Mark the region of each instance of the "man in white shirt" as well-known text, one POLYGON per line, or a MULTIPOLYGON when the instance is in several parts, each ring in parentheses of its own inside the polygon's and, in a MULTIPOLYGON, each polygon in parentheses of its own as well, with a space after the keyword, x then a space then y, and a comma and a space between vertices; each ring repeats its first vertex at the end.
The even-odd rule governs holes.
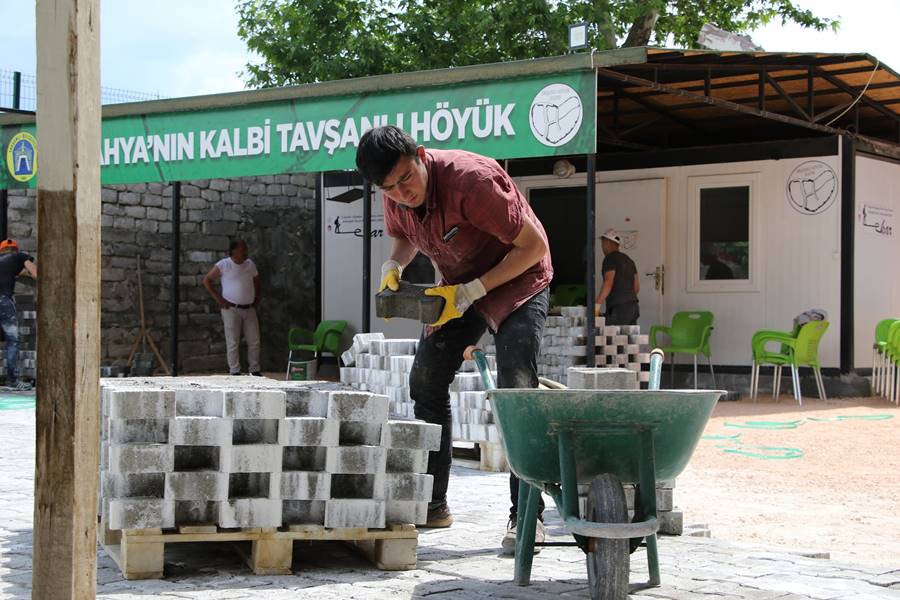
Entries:
POLYGON ((220 307, 224 324, 229 371, 231 375, 241 375, 239 348, 242 332, 248 348, 248 364, 250 375, 260 376, 260 334, 256 310, 261 298, 261 283, 255 263, 248 256, 248 245, 242 240, 235 240, 230 244, 228 257, 218 261, 203 279, 203 285, 220 307), (214 289, 213 282, 221 278, 221 294, 214 289))

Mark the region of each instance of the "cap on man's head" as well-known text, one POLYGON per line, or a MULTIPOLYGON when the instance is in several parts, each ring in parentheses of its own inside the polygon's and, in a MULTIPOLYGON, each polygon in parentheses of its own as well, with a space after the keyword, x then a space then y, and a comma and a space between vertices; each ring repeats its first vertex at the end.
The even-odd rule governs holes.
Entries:
POLYGON ((18 245, 16 241, 12 239, 7 239, 0 241, 0 252, 7 250, 19 250, 18 245))
POLYGON ((601 239, 606 239, 618 245, 622 244, 621 243, 621 237, 617 231, 613 229, 608 229, 601 235, 601 239))

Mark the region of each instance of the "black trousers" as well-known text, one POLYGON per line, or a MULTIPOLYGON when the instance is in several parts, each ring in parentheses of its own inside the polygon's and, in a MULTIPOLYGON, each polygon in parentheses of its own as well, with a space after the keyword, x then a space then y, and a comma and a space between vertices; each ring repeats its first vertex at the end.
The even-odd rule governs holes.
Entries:
MULTIPOLYGON (((487 329, 487 325, 474 308, 470 308, 462 317, 451 321, 420 341, 409 379, 410 392, 417 418, 442 426, 441 448, 429 454, 428 473, 434 477, 432 507, 445 502, 447 492, 452 455, 452 424, 449 388, 462 362, 465 348, 478 342, 487 329)), ((549 303, 549 292, 545 288, 511 314, 494 334, 497 350, 498 388, 534 388, 538 386, 537 364, 549 303)), ((516 517, 519 479, 510 474, 511 516, 516 517)), ((543 511, 544 505, 541 499, 539 511, 543 511)))
POLYGON ((640 315, 638 302, 629 302, 610 307, 608 307, 605 320, 606 325, 636 325, 640 315))

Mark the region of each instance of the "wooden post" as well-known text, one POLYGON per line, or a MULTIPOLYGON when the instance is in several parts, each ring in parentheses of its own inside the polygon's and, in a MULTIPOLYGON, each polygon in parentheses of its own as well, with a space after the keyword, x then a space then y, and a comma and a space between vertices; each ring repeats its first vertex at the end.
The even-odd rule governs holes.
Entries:
POLYGON ((100 195, 99 0, 37 0, 37 123, 40 157, 37 179, 37 209, 39 270, 38 285, 37 421, 32 598, 43 600, 82 600, 95 598, 99 424, 100 288, 100 195))

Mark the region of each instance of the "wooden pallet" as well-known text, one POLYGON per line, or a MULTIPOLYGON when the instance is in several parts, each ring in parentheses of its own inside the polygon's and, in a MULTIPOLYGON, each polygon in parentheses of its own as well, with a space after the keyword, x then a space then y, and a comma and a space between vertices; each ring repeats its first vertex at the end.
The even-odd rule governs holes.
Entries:
POLYGON ((200 542, 251 542, 250 552, 236 545, 239 553, 256 575, 290 575, 293 556, 293 542, 297 540, 318 541, 342 541, 348 543, 369 559, 380 570, 415 570, 418 533, 415 525, 405 524, 392 525, 385 529, 350 528, 344 529, 327 529, 321 526, 289 526, 276 529, 272 528, 223 529, 216 526, 183 526, 175 530, 148 529, 142 530, 111 530, 101 521, 99 533, 101 543, 109 556, 115 561, 126 580, 163 578, 165 545, 171 543, 200 542))

